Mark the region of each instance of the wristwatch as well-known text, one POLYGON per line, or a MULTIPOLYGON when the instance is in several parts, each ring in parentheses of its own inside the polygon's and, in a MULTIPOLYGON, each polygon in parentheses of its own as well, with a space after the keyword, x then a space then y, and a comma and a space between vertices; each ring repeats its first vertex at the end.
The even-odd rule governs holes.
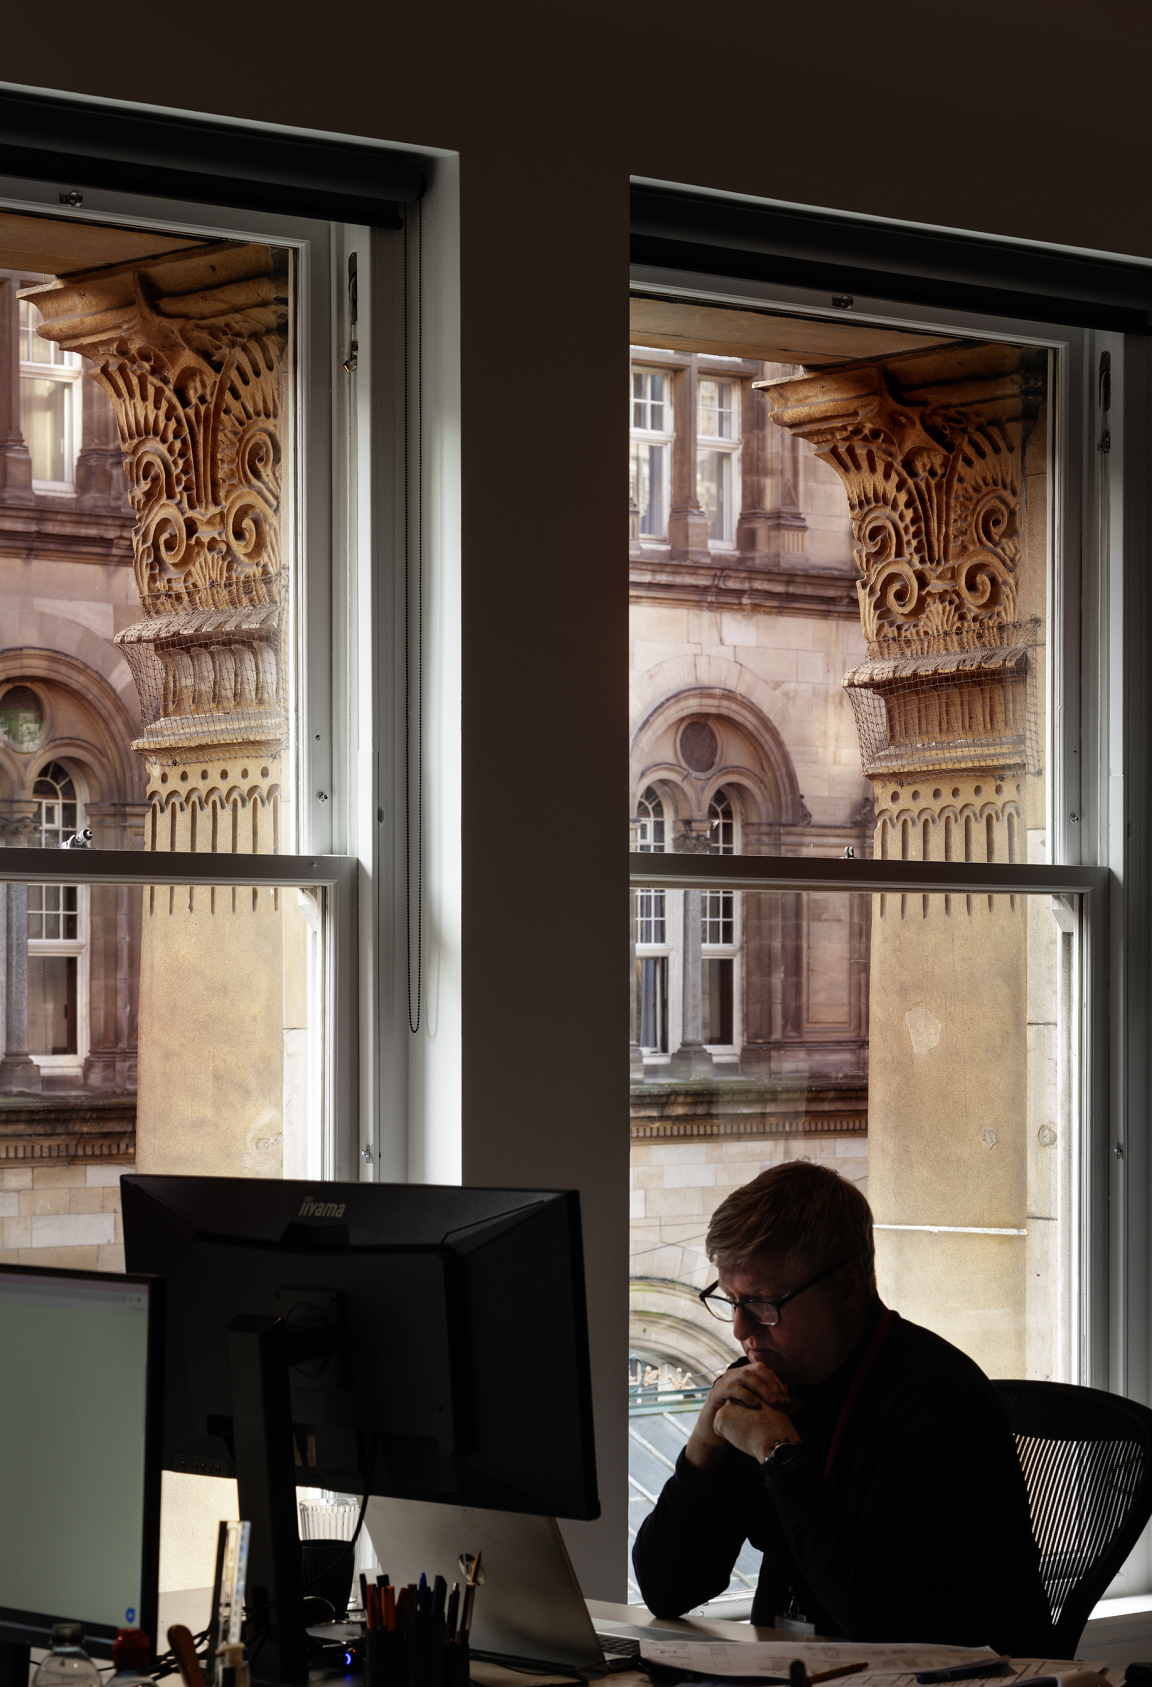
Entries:
POLYGON ((778 1476, 788 1469, 797 1459, 803 1457, 802 1443, 782 1438, 773 1444, 761 1467, 764 1477, 770 1479, 778 1476))

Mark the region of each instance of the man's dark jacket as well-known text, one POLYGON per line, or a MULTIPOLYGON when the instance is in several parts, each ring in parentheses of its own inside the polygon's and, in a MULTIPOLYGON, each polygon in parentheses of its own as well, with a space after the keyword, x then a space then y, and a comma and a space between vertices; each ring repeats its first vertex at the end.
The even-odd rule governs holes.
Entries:
POLYGON ((673 1617, 724 1591, 745 1539, 764 1553, 752 1621, 767 1626, 788 1609, 794 1560, 799 1607, 821 1634, 859 1640, 989 1646, 1018 1657, 1050 1658, 1054 1639, 1030 1525, 1026 1489, 1003 1404, 990 1382, 970 1359, 942 1338, 895 1315, 847 1421, 827 1481, 823 1470, 842 1405, 880 1314, 879 1304, 856 1348, 836 1374, 816 1386, 794 1390, 803 1454, 775 1479, 767 1479, 754 1459, 730 1447, 716 1472, 702 1473, 682 1455, 636 1540, 632 1559, 644 1601, 656 1616, 673 1617))

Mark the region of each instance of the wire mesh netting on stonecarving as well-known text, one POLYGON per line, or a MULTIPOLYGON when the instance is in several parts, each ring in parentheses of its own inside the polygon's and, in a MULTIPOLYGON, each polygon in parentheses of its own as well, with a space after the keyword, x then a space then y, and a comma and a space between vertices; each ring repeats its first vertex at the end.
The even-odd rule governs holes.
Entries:
POLYGON ((145 617, 115 637, 130 667, 140 701, 143 729, 135 747, 160 764, 180 765, 191 751, 206 748, 249 748, 275 755, 285 740, 285 715, 282 593, 286 584, 282 571, 272 576, 249 575, 226 583, 181 587, 178 596, 158 593, 142 600, 145 617))
POLYGON ((854 711, 864 770, 870 777, 995 767, 1037 775, 1043 772, 1043 636, 1039 617, 1027 621, 973 630, 970 643, 965 634, 869 641, 867 661, 845 674, 842 681, 854 711))

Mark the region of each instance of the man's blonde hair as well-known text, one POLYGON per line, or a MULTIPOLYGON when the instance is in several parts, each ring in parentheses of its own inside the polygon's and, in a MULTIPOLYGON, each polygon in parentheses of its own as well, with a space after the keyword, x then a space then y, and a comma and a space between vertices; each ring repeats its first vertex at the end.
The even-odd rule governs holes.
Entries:
POLYGON ((714 1212, 706 1237, 707 1257, 722 1270, 745 1264, 760 1247, 785 1250, 790 1269, 814 1273, 841 1259, 863 1259, 871 1284, 875 1288, 875 1257, 872 1214, 866 1198, 856 1186, 827 1167, 805 1160, 796 1160, 775 1165, 731 1193, 714 1212))

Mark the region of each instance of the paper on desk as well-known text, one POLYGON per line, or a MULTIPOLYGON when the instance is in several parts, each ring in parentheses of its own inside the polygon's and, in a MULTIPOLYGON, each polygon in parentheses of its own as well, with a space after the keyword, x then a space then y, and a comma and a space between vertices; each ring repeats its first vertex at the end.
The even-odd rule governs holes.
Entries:
MULTIPOLYGON (((724 1677, 764 1675, 787 1678, 792 1661, 802 1658, 810 1675, 848 1663, 867 1663, 869 1669, 843 1679, 835 1687, 913 1687, 916 1673, 969 1661, 976 1662, 998 1655, 991 1649, 903 1644, 872 1645, 858 1642, 728 1642, 687 1637, 683 1640, 640 1639, 641 1655, 646 1661, 692 1672, 695 1676, 723 1681, 724 1677)), ((1049 1674, 1069 1678, 1089 1670, 1110 1687, 1120 1687, 1123 1672, 1107 1670, 1104 1664, 1015 1658, 1001 1675, 957 1687, 1010 1687, 1013 1682, 1049 1674)))
MULTIPOLYGON (((854 1642, 820 1642, 786 1639, 763 1642, 728 1642, 708 1639, 652 1640, 640 1638, 641 1656, 648 1661, 705 1675, 788 1675, 790 1662, 802 1658, 810 1675, 847 1663, 866 1663, 871 1673, 914 1675, 919 1671, 990 1659, 998 1655, 990 1648, 969 1648, 908 1644, 869 1644, 854 1642)), ((864 1673, 846 1679, 856 1687, 867 1681, 864 1673)))

